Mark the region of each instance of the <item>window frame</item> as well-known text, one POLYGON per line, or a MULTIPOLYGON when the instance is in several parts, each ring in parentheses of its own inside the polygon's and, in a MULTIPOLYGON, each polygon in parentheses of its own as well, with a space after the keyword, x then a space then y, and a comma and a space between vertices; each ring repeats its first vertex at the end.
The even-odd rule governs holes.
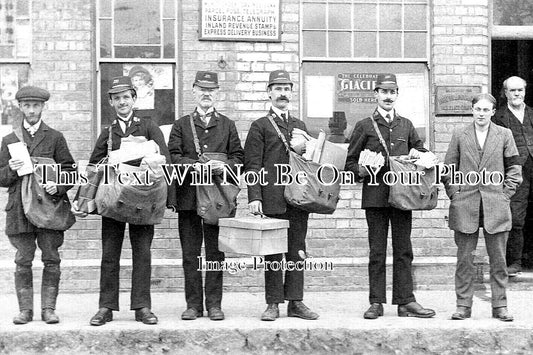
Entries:
POLYGON ((174 67, 173 71, 174 77, 174 100, 175 114, 177 117, 179 100, 178 85, 179 75, 180 59, 178 55, 179 51, 180 43, 178 36, 180 17, 180 2, 174 2, 175 17, 164 17, 163 8, 166 0, 158 0, 160 5, 161 12, 159 18, 160 28, 163 29, 163 21, 166 19, 174 19, 174 28, 173 32, 175 36, 174 51, 174 56, 171 58, 163 58, 164 54, 164 31, 161 32, 161 43, 158 45, 161 49, 161 54, 159 58, 118 58, 114 57, 115 51, 113 40, 114 36, 114 17, 112 12, 111 17, 101 17, 100 12, 100 6, 102 1, 111 1, 111 7, 113 12, 115 0, 96 0, 95 16, 96 28, 95 34, 96 54, 95 68, 96 74, 96 112, 97 114, 96 131, 98 135, 102 128, 101 122, 102 118, 101 105, 102 107, 101 92, 101 64, 117 63, 127 64, 131 63, 136 64, 172 64, 174 67), (106 57, 101 57, 100 47, 101 41, 101 30, 100 21, 103 19, 111 20, 112 41, 111 50, 112 54, 110 58, 106 57))
POLYGON ((351 32, 350 53, 354 54, 354 33, 361 32, 370 32, 354 29, 353 4, 375 4, 367 1, 357 0, 302 0, 300 3, 300 45, 301 61, 352 61, 393 62, 429 62, 430 58, 431 36, 431 14, 430 10, 431 6, 431 0, 427 0, 423 2, 412 0, 390 1, 392 0, 375 0, 376 8, 376 30, 370 31, 375 33, 388 32, 401 33, 402 43, 401 51, 403 57, 379 57, 379 36, 376 40, 376 51, 377 57, 333 57, 327 56, 329 53, 329 38, 328 33, 333 32, 351 32), (384 31, 379 29, 379 5, 393 5, 398 4, 403 7, 406 5, 426 5, 426 30, 405 30, 404 15, 404 11, 402 11, 402 30, 388 30, 384 31), (347 4, 352 6, 351 17, 351 25, 350 29, 329 29, 329 4, 347 4), (326 32, 326 42, 325 40, 326 53, 326 57, 308 56, 303 56, 304 50, 304 43, 303 36, 304 32, 326 32), (326 5, 325 19, 326 23, 326 28, 322 29, 304 29, 304 4, 310 4, 310 3, 326 5), (405 33, 421 33, 426 32, 426 42, 425 57, 404 58, 405 37, 405 33))
POLYGON ((29 22, 30 33, 29 34, 29 53, 28 57, 16 57, 17 49, 17 44, 16 37, 14 43, 15 57, 11 58, 0 57, 0 64, 29 64, 31 69, 33 61, 33 19, 31 15, 33 8, 33 0, 28 0, 28 16, 18 17, 20 16, 15 16, 15 32, 16 30, 16 22, 20 19, 28 20, 29 22))

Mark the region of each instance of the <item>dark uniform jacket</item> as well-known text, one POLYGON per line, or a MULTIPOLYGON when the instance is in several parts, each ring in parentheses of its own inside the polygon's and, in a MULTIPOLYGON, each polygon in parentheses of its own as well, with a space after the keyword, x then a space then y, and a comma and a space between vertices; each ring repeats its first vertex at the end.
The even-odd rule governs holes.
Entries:
POLYGON ((505 105, 499 109, 491 120, 498 125, 502 126, 511 130, 520 156, 520 161, 521 165, 524 165, 530 155, 533 157, 533 108, 526 106, 525 109, 523 125, 510 110, 507 105, 505 105))
POLYGON ((412 147, 421 151, 426 151, 423 147, 423 142, 419 137, 412 123, 409 119, 400 116, 395 112, 395 117, 390 125, 376 110, 372 116, 357 122, 350 139, 346 164, 346 170, 353 171, 358 178, 358 162, 360 154, 363 150, 367 149, 374 152, 381 152, 385 158, 386 166, 383 166, 377 176, 378 186, 369 186, 370 179, 367 175, 364 179, 362 194, 362 208, 377 207, 389 207, 388 199, 389 195, 389 186, 383 182, 383 176, 385 172, 389 170, 387 160, 387 155, 374 128, 371 120, 375 120, 383 138, 386 143, 391 156, 407 155, 412 147))
MULTIPOLYGON (((160 154, 165 156, 168 164, 170 162, 170 158, 163 134, 158 126, 150 119, 139 118, 134 115, 131 119, 132 121, 124 134, 116 117, 111 126, 112 128, 112 150, 116 150, 120 148, 121 140, 124 137, 131 136, 144 136, 148 140, 152 140, 160 147, 160 154)), ((105 127, 98 138, 88 163, 97 164, 108 155, 108 145, 109 129, 105 127)))
MULTIPOLYGON (((266 185, 262 187, 259 183, 254 185, 248 186, 248 198, 249 202, 256 200, 262 201, 262 209, 265 214, 281 214, 286 212, 286 202, 284 196, 284 186, 281 185, 277 186, 273 184, 276 182, 276 171, 275 164, 289 164, 289 155, 284 144, 282 142, 267 116, 260 118, 252 123, 245 144, 245 170, 250 171, 259 172, 263 167, 266 172, 266 185)), ((289 114, 287 125, 270 108, 269 113, 272 117, 289 144, 290 144, 290 133, 294 127, 307 132, 305 124, 300 120, 289 114)))
MULTIPOLYGON (((223 153, 227 154, 227 159, 226 164, 235 171, 235 165, 243 163, 244 154, 236 127, 234 121, 214 110, 206 127, 204 125, 197 111, 193 112, 193 120, 202 153, 223 153)), ((172 164, 193 164, 200 161, 194 143, 190 122, 190 115, 186 115, 175 121, 171 130, 169 141, 169 148, 172 164)), ((175 189, 169 189, 169 196, 168 205, 174 207, 177 211, 192 210, 196 210, 196 186, 191 186, 192 178, 191 172, 195 169, 190 167, 183 182, 180 186, 174 182, 175 189)))
MULTIPOLYGON (((22 233, 34 232, 38 229, 29 222, 26 218, 23 209, 21 193, 21 186, 23 177, 19 177, 17 173, 11 170, 8 163, 11 158, 7 145, 20 141, 14 133, 11 133, 2 139, 0 151, 0 186, 4 187, 8 187, 8 202, 6 206, 6 234, 10 235, 22 233)), ((30 156, 52 158, 57 164, 61 164, 62 171, 73 171, 74 160, 70 153, 65 139, 62 133, 51 128, 41 121, 39 128, 32 139, 25 129, 22 127, 22 134, 27 145, 30 156)), ((58 191, 56 195, 63 195, 73 186, 57 186, 58 191)))

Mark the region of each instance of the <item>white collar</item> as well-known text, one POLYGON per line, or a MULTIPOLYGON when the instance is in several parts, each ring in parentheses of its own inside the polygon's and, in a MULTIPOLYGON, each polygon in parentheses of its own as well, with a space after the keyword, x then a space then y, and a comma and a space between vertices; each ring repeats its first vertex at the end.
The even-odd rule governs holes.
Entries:
POLYGON ((126 122, 130 121, 130 120, 133 116, 133 109, 128 115, 126 118, 122 117, 117 114, 117 119, 118 117, 119 121, 126 122))
POLYGON ((384 119, 388 113, 389 114, 392 120, 395 116, 395 112, 394 108, 389 111, 387 111, 382 108, 378 106, 377 109, 378 112, 384 119))
POLYGON ((516 109, 513 107, 508 103, 508 107, 511 112, 516 112, 521 113, 525 112, 525 105, 526 107, 525 103, 522 103, 521 107, 518 109, 516 109))
POLYGON ((27 119, 23 119, 23 127, 30 132, 33 132, 32 135, 38 130, 41 124, 42 120, 43 119, 39 119, 39 121, 33 125, 31 125, 25 120, 27 119))
POLYGON ((213 106, 208 109, 206 113, 202 108, 201 109, 198 105, 196 109, 197 111, 201 116, 205 116, 209 114, 210 113, 214 112, 214 108, 213 106))
POLYGON ((287 119, 289 118, 289 112, 288 110, 284 111, 276 107, 272 106, 272 109, 277 116, 281 118, 282 117, 281 114, 285 114, 287 119))

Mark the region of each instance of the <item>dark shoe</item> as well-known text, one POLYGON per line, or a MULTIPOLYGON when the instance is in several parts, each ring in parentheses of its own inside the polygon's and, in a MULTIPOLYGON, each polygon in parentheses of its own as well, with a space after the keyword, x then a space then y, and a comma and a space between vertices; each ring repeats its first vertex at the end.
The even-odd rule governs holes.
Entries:
POLYGON ((210 319, 211 320, 215 321, 224 320, 225 316, 221 308, 217 307, 213 307, 208 310, 208 315, 210 319))
POLYGON ((456 311, 456 312, 452 314, 451 319, 454 320, 463 320, 471 317, 471 309, 470 307, 462 306, 457 306, 456 311))
POLYGON ((183 320, 194 320, 198 318, 203 316, 203 312, 201 311, 199 311, 192 307, 189 307, 182 313, 181 318, 183 320))
POLYGON ((384 311, 383 309, 383 305, 380 303, 372 303, 368 310, 364 313, 364 318, 367 319, 377 319, 378 317, 383 316, 384 311))
POLYGON ((318 314, 312 311, 301 301, 289 301, 287 312, 288 317, 296 317, 308 320, 315 320, 319 318, 318 314))
POLYGON ((508 313, 507 307, 500 307, 496 308, 492 308, 492 317, 505 322, 510 322, 514 320, 514 317, 508 313))
POLYGON ((261 316, 261 320, 264 321, 273 321, 277 318, 279 318, 279 310, 278 305, 277 303, 268 304, 268 305, 266 309, 261 316))
POLYGON ((435 311, 431 309, 427 309, 422 307, 421 305, 416 302, 411 302, 404 305, 398 305, 398 316, 403 317, 408 317, 429 318, 435 316, 435 311))
POLYGON ((112 310, 108 308, 104 307, 103 307, 98 310, 98 312, 91 318, 90 323, 90 325, 95 326, 100 326, 106 324, 106 322, 109 322, 113 320, 113 317, 112 310))
POLYGON ((146 307, 142 307, 144 308, 136 309, 135 312, 135 320, 138 321, 142 321, 142 323, 149 325, 154 325, 158 323, 158 319, 155 315, 155 314, 151 312, 150 308, 146 307))
POLYGON ((20 325, 21 324, 26 324, 31 321, 33 320, 33 311, 31 310, 21 310, 19 314, 15 317, 13 319, 13 323, 16 324, 20 325))
POLYGON ((41 315, 41 319, 47 324, 55 324, 60 322, 59 318, 55 313, 54 309, 49 308, 45 308, 44 310, 43 308, 41 315))
POLYGON ((514 277, 518 275, 522 270, 521 266, 515 263, 507 267, 508 272, 508 276, 510 277, 514 277))

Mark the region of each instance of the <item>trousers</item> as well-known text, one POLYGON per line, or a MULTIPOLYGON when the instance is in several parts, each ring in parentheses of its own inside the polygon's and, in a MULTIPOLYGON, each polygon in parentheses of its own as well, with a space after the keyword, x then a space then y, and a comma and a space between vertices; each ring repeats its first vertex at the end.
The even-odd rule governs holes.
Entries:
MULTIPOLYGON (((119 310, 119 285, 120 259, 126 223, 117 221, 106 217, 102 217, 102 256, 101 267, 99 308, 105 307, 117 311, 119 310)), ((131 310, 138 309, 145 307, 151 308, 151 296, 150 292, 151 272, 151 253, 150 249, 154 234, 154 225, 137 225, 129 224, 129 234, 132 250, 133 271, 132 269, 131 310)))

